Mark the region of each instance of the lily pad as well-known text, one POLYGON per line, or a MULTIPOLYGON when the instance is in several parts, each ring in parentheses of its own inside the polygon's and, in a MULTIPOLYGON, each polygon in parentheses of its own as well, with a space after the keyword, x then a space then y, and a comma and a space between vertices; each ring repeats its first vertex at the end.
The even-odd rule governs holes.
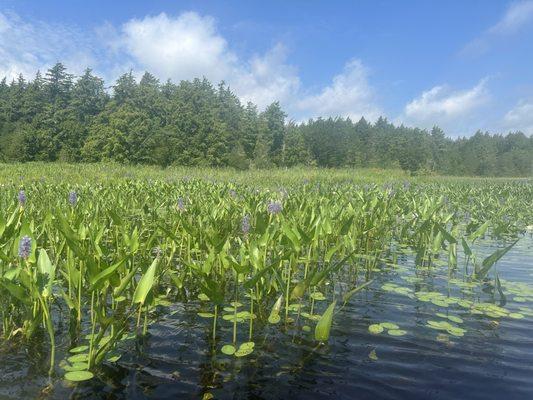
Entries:
POLYGON ((389 331, 388 329, 388 334, 392 336, 402 336, 406 334, 407 332, 405 330, 395 329, 390 329, 389 331))
POLYGON ((81 354, 77 354, 68 358, 68 361, 71 363, 83 362, 88 361, 89 356, 85 353, 81 354))
POLYGON ((268 322, 272 324, 276 324, 280 322, 281 318, 279 314, 272 314, 274 315, 270 315, 268 319, 268 322))
POLYGON ((368 327, 369 332, 373 334, 378 334, 382 332, 383 332, 384 328, 381 324, 373 324, 368 327))
POLYGON ((198 312, 197 315, 203 318, 213 318, 215 315, 213 313, 203 312, 198 312))
POLYGON ((70 349, 69 352, 72 353, 80 353, 85 351, 89 349, 89 346, 85 345, 81 346, 80 346, 70 349))
POLYGON ((89 380, 93 378, 94 376, 93 372, 87 371, 70 371, 72 372, 68 372, 64 375, 65 379, 73 382, 79 382, 89 380))
POLYGON ((235 347, 232 345, 224 345, 221 350, 222 352, 223 353, 227 355, 233 355, 236 351, 235 347))
POLYGON ((399 329, 399 326, 393 323, 387 322, 385 322, 380 324, 383 328, 388 329, 393 329, 391 330, 399 329))

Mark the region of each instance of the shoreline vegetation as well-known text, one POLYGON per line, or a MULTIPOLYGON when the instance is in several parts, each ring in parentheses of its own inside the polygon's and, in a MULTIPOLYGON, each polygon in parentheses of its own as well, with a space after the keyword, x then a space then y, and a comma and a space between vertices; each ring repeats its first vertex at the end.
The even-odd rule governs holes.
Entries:
POLYGON ((164 167, 154 165, 130 165, 111 162, 86 163, 44 162, 9 163, 0 163, 0 184, 13 183, 19 183, 22 187, 25 182, 39 181, 54 182, 72 182, 77 184, 115 180, 159 180, 167 182, 195 179, 248 184, 253 184, 259 187, 268 186, 279 186, 285 184, 309 181, 322 181, 344 183, 379 183, 413 181, 430 183, 443 182, 485 183, 525 182, 529 183, 533 182, 533 177, 520 177, 455 176, 432 174, 414 176, 407 172, 400 169, 358 168, 332 168, 304 167, 300 166, 265 169, 236 170, 230 167, 218 168, 172 166, 164 167))
POLYGON ((231 167, 238 170, 295 167, 402 169, 413 174, 435 174, 461 176, 531 176, 533 172, 533 139, 518 131, 502 135, 478 131, 471 137, 450 138, 437 126, 427 129, 394 125, 382 116, 372 122, 362 118, 357 121, 346 118, 317 118, 298 123, 289 119, 279 102, 274 102, 262 110, 252 103, 243 104, 224 81, 216 85, 203 78, 174 83, 169 80, 163 83, 147 72, 138 81, 131 71, 122 75, 110 86, 88 69, 79 77, 70 74, 62 63, 58 63, 43 74, 39 73, 31 80, 21 75, 18 79, 8 82, 0 77, 0 162, 46 161, 79 162, 110 162, 167 166, 171 165, 201 167, 231 167))

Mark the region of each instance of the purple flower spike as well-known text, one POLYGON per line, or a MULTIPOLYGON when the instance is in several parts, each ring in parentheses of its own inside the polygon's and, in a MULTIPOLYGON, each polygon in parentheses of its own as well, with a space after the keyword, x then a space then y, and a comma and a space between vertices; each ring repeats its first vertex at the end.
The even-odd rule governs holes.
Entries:
POLYGON ((24 190, 21 190, 18 195, 18 199, 20 206, 24 206, 27 200, 26 194, 25 194, 24 190))
POLYGON ((74 207, 77 203, 78 199, 78 196, 76 192, 75 191, 71 191, 69 194, 69 199, 68 199, 70 204, 74 207))
POLYGON ((20 257, 26 260, 30 255, 31 254, 32 246, 32 239, 28 236, 23 236, 20 240, 19 244, 18 253, 19 257, 20 257))
POLYGON ((270 202, 267 207, 267 212, 270 214, 275 215, 279 213, 283 210, 283 207, 281 203, 277 202, 270 202))

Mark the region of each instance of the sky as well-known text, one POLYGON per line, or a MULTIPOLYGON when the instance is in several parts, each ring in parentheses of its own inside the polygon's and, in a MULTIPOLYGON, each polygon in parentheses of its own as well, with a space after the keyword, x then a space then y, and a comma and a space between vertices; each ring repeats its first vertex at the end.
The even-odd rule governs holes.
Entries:
POLYGON ((69 0, 0 0, 0 77, 11 79, 21 73, 31 79, 37 70, 44 71, 59 60, 78 76, 88 66, 111 86, 118 76, 130 70, 139 78, 147 70, 163 81, 205 77, 216 83, 225 81, 243 102, 252 101, 261 109, 278 100, 292 121, 300 122, 309 118, 339 116, 375 121, 380 115, 397 124, 427 128, 438 125, 451 137, 469 136, 480 130, 498 133, 520 130, 528 135, 533 135, 533 0, 504 1, 492 0, 349 1, 331 0, 209 1, 69 0))

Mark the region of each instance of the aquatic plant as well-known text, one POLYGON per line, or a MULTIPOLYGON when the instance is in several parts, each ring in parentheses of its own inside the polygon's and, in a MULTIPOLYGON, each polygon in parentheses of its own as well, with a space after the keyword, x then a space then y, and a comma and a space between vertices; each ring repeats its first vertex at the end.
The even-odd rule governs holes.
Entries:
MULTIPOLYGON (((96 165, 82 168, 79 176, 50 169, 47 180, 28 180, 24 186, 38 201, 25 208, 18 188, 6 176, 0 198, 0 306, 2 338, 24 346, 45 333, 51 372, 75 382, 91 379, 101 371, 101 365, 117 363, 125 351, 142 351, 142 343, 150 340, 151 325, 177 303, 186 302, 197 307, 194 315, 205 328, 212 357, 253 358, 269 331, 314 341, 319 348, 334 337, 336 323, 341 323, 348 302, 359 302, 361 293, 379 290, 390 296, 403 296, 433 308, 435 316, 423 321, 424 330, 458 338, 469 334, 468 315, 517 319, 528 315, 528 309, 507 309, 504 301, 525 303, 533 300, 533 290, 508 282, 500 276, 499 264, 533 220, 533 187, 521 182, 412 180, 406 185, 404 175, 393 181, 386 175, 363 179, 340 171, 277 173, 249 172, 229 178, 224 172, 188 171, 186 180, 180 172, 139 169, 133 174, 96 165), (420 274, 445 269, 448 282, 459 293, 451 294, 420 286, 420 274), (500 304, 480 302, 468 294, 490 283, 492 297, 500 304), (404 284, 387 281, 390 271, 398 272, 405 267, 404 284), (60 323, 70 334, 66 344, 55 337, 60 323), (482 240, 499 244, 490 253, 479 252, 482 240), (65 213, 65 196, 60 193, 69 193, 70 212, 65 213), (58 354, 68 354, 61 360, 56 360, 56 346, 63 346, 58 354), (283 203, 276 201, 281 183, 283 203), (92 193, 80 202, 77 193, 92 193), (19 192, 19 207, 13 200, 19 192), (504 204, 497 198, 506 195, 504 204)), ((395 340, 410 333, 403 321, 386 322, 362 321, 363 330, 395 340)), ((24 171, 25 177, 32 177, 32 171, 24 171)), ((41 177, 41 168, 33 172, 41 177)))

